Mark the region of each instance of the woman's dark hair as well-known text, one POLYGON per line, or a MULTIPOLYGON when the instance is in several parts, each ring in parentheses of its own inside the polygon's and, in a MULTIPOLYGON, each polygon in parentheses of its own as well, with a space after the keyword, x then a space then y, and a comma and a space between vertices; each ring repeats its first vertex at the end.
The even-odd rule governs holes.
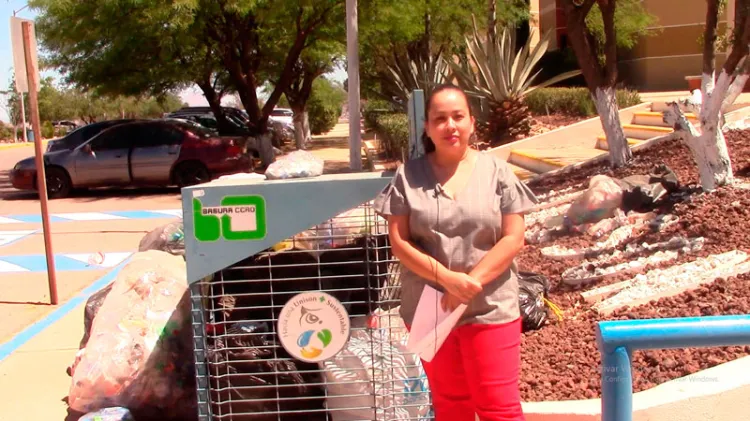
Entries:
MULTIPOLYGON (((452 90, 460 93, 465 99, 468 106, 469 102, 468 95, 459 87, 449 83, 439 85, 433 89, 426 101, 425 110, 425 119, 427 121, 433 97, 437 94, 443 91, 452 90)), ((432 139, 429 137, 425 131, 422 135, 422 141, 425 154, 427 154, 435 151, 435 145, 432 139)), ((471 118, 472 114, 470 105, 469 106, 469 115, 471 118)))

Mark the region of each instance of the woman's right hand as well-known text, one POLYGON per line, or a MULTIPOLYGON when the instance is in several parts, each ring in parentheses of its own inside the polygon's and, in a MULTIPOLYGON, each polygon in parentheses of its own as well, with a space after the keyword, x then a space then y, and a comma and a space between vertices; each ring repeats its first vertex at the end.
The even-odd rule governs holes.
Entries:
POLYGON ((443 282, 443 286, 446 290, 446 292, 450 293, 464 304, 466 304, 477 294, 482 291, 482 284, 467 274, 459 272, 454 272, 443 282))

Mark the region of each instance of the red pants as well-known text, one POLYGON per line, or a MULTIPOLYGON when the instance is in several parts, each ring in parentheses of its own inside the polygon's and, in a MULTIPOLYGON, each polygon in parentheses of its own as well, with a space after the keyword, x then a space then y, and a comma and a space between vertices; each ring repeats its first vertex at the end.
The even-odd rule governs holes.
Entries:
POLYGON ((521 318, 513 322, 497 325, 465 325, 457 328, 448 337, 431 362, 422 361, 430 386, 436 421, 475 421, 475 412, 481 421, 524 421, 518 383, 520 368, 520 352, 521 318))

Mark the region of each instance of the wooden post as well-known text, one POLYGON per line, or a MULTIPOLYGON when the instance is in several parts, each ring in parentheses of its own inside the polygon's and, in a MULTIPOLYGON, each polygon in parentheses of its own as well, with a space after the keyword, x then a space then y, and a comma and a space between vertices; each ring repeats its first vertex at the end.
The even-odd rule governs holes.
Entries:
POLYGON ((25 63, 28 85, 31 122, 34 136, 35 159, 37 178, 37 184, 41 206, 41 214, 42 218, 50 298, 51 305, 58 305, 58 298, 54 260, 52 248, 48 207, 46 179, 43 157, 41 127, 38 103, 38 90, 37 70, 33 65, 31 47, 31 22, 23 21, 22 29, 25 63))

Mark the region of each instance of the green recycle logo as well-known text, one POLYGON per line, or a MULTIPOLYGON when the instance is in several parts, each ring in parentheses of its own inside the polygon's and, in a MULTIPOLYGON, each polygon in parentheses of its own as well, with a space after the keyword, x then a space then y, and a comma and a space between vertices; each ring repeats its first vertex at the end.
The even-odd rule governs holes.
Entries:
POLYGON ((220 206, 214 207, 205 207, 198 198, 193 198, 193 216, 194 234, 197 240, 203 242, 213 242, 222 238, 228 241, 258 240, 264 238, 267 231, 265 199, 260 196, 227 196, 222 199, 220 206))

